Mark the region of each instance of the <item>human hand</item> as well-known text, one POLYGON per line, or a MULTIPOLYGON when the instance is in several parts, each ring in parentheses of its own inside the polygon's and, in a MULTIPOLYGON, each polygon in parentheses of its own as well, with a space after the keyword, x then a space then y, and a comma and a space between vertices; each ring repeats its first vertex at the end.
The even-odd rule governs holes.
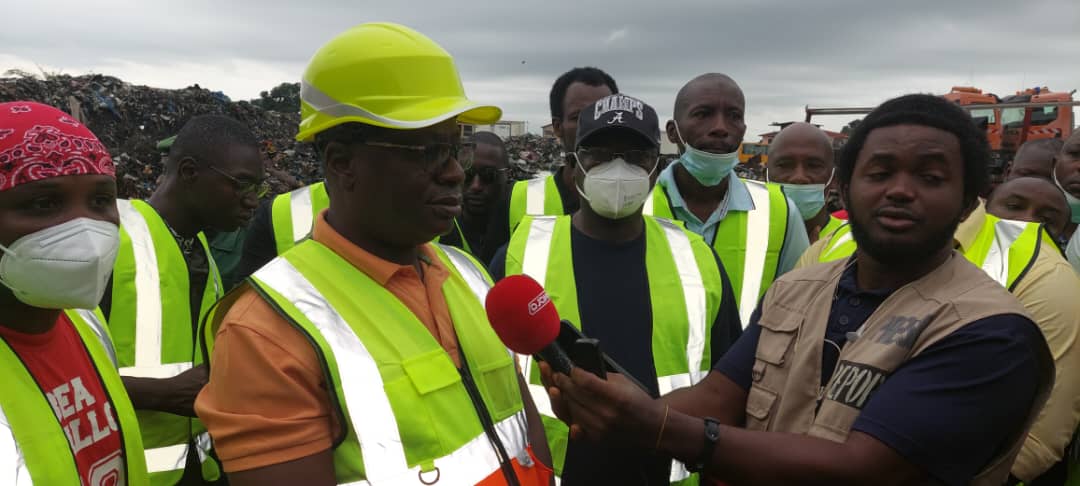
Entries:
MULTIPOLYGON (((554 382, 554 394, 558 395, 563 413, 572 418, 570 434, 571 438, 613 443, 622 446, 654 447, 665 415, 665 406, 652 398, 641 388, 619 373, 608 373, 606 381, 582 369, 575 368, 569 376, 557 373, 548 378, 554 382)), ((555 401, 552 396, 553 410, 555 401)))

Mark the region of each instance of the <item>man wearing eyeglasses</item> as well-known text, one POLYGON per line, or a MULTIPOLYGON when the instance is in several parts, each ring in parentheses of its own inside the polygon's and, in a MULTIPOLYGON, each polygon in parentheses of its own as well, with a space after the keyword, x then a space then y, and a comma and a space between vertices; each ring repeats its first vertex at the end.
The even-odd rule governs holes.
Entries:
MULTIPOLYGON (((615 94, 583 107, 578 123, 576 150, 567 155, 575 159, 573 187, 581 196, 581 209, 567 216, 525 216, 508 243, 496 256, 491 266, 493 277, 526 273, 543 284, 561 316, 580 328, 586 336, 599 339, 603 350, 647 388, 652 397, 698 382, 741 332, 734 296, 720 261, 701 237, 670 221, 642 215, 642 207, 656 181, 660 131, 655 110, 633 97, 615 94)), ((544 422, 556 469, 566 486, 600 484, 653 485, 690 480, 687 470, 667 457, 647 450, 606 447, 568 439, 568 429, 555 419, 544 390, 536 385, 533 398, 541 412, 553 419, 544 422)), ((521 365, 535 385, 541 384, 533 362, 521 365)))
POLYGON ((497 135, 491 132, 476 132, 471 139, 475 151, 472 166, 466 169, 463 194, 463 214, 454 222, 459 231, 454 231, 440 238, 440 243, 462 248, 483 262, 490 261, 496 250, 509 240, 509 232, 505 215, 499 212, 500 204, 507 192, 509 168, 509 156, 503 140, 497 135))
POLYGON ((542 486, 550 483, 543 427, 510 355, 487 321, 483 305, 491 281, 483 268, 463 250, 429 242, 450 230, 462 210, 462 187, 475 150, 460 139, 458 122, 482 124, 497 122, 502 110, 467 99, 451 55, 425 35, 398 24, 368 22, 337 35, 314 54, 302 78, 299 141, 313 143, 324 167, 329 207, 316 216, 311 236, 259 269, 221 305, 224 313, 213 344, 209 382, 198 398, 196 409, 211 431, 231 485, 433 484, 542 486))
POLYGON ((243 123, 220 115, 195 116, 183 126, 170 148, 162 182, 148 200, 118 200, 122 239, 109 288, 101 303, 115 341, 121 376, 138 414, 152 484, 207 484, 220 478, 219 468, 210 455, 210 437, 195 416, 193 405, 196 396, 207 380, 207 368, 202 363, 197 329, 203 317, 225 290, 204 233, 208 231, 231 232, 248 222, 260 198, 267 190, 262 160, 255 137, 243 123))

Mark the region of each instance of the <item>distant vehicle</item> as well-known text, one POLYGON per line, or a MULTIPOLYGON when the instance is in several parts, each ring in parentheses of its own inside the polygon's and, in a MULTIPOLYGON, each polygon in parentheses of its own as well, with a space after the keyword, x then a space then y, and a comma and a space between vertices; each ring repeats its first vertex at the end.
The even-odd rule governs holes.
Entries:
POLYGON ((744 142, 740 145, 738 153, 739 161, 742 165, 756 162, 763 166, 767 164, 768 156, 768 144, 764 143, 744 142))
MULTIPOLYGON (((1011 161, 1017 149, 1028 140, 1052 138, 1068 138, 1074 131, 1074 119, 1072 107, 1080 104, 1072 98, 1076 90, 1069 92, 1055 92, 1046 87, 1037 87, 1018 92, 1014 95, 1002 98, 992 93, 986 93, 975 87, 956 86, 941 97, 956 103, 969 112, 976 123, 985 127, 993 156, 991 167, 999 170, 1011 161)), ((831 108, 811 108, 805 108, 807 123, 816 115, 859 115, 869 113, 873 107, 831 108)))

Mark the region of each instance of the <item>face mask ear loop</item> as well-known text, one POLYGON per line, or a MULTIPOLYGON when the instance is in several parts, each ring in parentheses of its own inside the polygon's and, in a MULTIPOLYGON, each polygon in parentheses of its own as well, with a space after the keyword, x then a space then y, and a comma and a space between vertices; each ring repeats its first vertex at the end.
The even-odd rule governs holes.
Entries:
POLYGON ((672 119, 672 122, 676 130, 676 133, 678 137, 681 144, 685 146, 689 146, 689 145, 682 136, 679 127, 678 122, 674 119, 672 119))

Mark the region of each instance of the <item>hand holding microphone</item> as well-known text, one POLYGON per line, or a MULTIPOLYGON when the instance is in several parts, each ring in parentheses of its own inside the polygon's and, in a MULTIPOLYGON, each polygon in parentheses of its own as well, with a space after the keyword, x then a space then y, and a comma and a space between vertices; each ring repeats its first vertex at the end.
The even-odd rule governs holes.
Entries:
MULTIPOLYGON (((544 290, 534 279, 524 275, 514 275, 501 280, 489 291, 485 305, 490 323, 502 342, 515 353, 530 355, 542 362, 539 366, 552 408, 557 417, 571 426, 571 437, 580 439, 584 431, 590 438, 622 441, 632 438, 637 442, 636 435, 652 427, 650 422, 658 416, 656 402, 651 399, 643 386, 609 358, 601 353, 596 340, 586 338, 567 321, 560 321, 557 311, 544 290), (607 376, 605 368, 618 372, 607 376)), ((665 408, 659 406, 661 416, 665 408)))

